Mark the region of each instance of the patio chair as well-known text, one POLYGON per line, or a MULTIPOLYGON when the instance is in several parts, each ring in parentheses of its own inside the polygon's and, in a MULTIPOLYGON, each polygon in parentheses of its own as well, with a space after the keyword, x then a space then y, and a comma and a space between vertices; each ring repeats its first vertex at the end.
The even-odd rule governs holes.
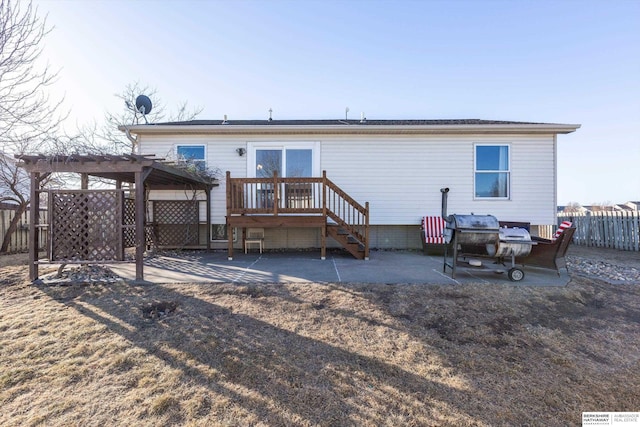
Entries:
POLYGON ((443 234, 445 226, 445 220, 440 216, 422 216, 421 233, 421 238, 424 255, 443 255, 446 244, 443 234))
POLYGON ((520 264, 551 269, 555 269, 560 276, 560 262, 564 262, 564 267, 567 268, 564 260, 568 247, 571 242, 576 229, 569 221, 568 224, 561 225, 554 235, 553 239, 546 239, 534 236, 531 237, 535 244, 532 246, 530 254, 526 257, 516 258, 516 263, 520 264))
POLYGON ((262 255, 263 250, 264 234, 264 228, 248 228, 246 232, 246 236, 244 242, 245 255, 248 251, 250 245, 258 245, 259 250, 262 255))

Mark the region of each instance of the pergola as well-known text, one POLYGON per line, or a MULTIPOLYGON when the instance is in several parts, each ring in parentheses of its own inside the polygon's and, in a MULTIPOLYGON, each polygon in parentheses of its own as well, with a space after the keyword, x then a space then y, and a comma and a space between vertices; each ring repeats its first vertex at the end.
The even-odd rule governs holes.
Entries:
MULTIPOLYGON (((88 177, 93 176, 114 180, 116 184, 116 197, 110 196, 108 204, 119 203, 110 201, 118 199, 120 204, 112 218, 124 215, 122 182, 133 184, 133 224, 128 226, 119 219, 116 239, 120 244, 119 248, 124 254, 123 235, 127 228, 133 228, 132 238, 135 248, 136 280, 144 281, 143 260, 146 240, 145 233, 145 190, 183 190, 204 191, 206 196, 207 250, 210 250, 211 210, 211 189, 219 184, 214 180, 189 173, 151 155, 128 155, 15 155, 21 161, 20 165, 30 174, 29 272, 31 281, 38 279, 38 229, 48 228, 51 237, 53 233, 51 224, 40 224, 39 214, 40 208, 40 193, 49 191, 40 188, 43 180, 53 173, 70 173, 81 174, 81 190, 68 190, 76 192, 66 201, 65 212, 72 216, 78 211, 77 206, 71 206, 77 199, 76 194, 83 195, 82 212, 80 222, 86 224, 91 214, 90 203, 97 204, 94 209, 102 209, 100 197, 94 198, 101 190, 88 190, 88 177)), ((123 261, 123 256, 116 255, 98 260, 77 258, 57 260, 62 263, 108 263, 112 261, 123 261)), ((67 229, 77 237, 73 229, 79 222, 74 222, 72 218, 63 218, 68 222, 67 229)), ((80 240, 90 238, 91 227, 86 227, 86 232, 80 240)), ((56 212, 49 210, 49 218, 55 219, 56 212)), ((54 261, 49 253, 48 263, 54 261)), ((69 238, 73 242, 79 241, 69 238)))

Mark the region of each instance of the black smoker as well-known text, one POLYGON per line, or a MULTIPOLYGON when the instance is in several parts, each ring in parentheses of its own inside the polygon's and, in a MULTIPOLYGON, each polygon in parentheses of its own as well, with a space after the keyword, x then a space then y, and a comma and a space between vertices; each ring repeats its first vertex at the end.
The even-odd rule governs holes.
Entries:
POLYGON ((450 267, 452 271, 452 278, 455 278, 456 266, 458 257, 461 253, 500 258, 510 256, 512 265, 508 272, 509 280, 516 281, 524 279, 524 270, 515 267, 515 256, 529 256, 532 243, 529 233, 525 229, 515 228, 500 228, 499 222, 495 216, 489 215, 461 215, 455 214, 447 215, 447 201, 449 188, 442 188, 442 217, 446 223, 443 234, 447 245, 445 249, 443 272, 447 272, 445 268, 450 267), (448 247, 450 243, 454 254, 450 264, 448 261, 448 247))

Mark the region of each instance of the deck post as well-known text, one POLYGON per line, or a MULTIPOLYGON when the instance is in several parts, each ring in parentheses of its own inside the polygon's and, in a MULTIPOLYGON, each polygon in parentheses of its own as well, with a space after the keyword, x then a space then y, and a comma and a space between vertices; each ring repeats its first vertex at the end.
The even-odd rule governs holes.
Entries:
POLYGON ((327 182, 326 170, 323 170, 322 175, 322 208, 323 224, 321 232, 321 259, 324 260, 326 259, 326 248, 327 226, 327 205, 326 201, 327 197, 327 187, 326 180, 327 182))
POLYGON ((369 260, 369 242, 370 238, 369 233, 369 203, 368 200, 365 204, 366 215, 365 216, 365 249, 364 260, 369 260))

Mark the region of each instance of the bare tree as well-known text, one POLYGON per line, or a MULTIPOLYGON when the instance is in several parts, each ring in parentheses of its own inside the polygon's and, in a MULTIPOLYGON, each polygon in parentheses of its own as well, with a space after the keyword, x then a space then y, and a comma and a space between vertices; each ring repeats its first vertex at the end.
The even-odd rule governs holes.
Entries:
POLYGON ((15 231, 21 216, 26 210, 29 204, 29 188, 26 174, 17 164, 13 155, 18 155, 46 151, 54 140, 60 124, 65 117, 60 112, 62 100, 52 101, 49 97, 48 89, 57 78, 57 72, 52 72, 48 65, 41 65, 42 43, 50 30, 45 19, 39 17, 37 11, 30 2, 14 2, 10 0, 0 0, 0 146, 3 150, 0 154, 0 201, 16 204, 16 214, 11 222, 0 247, 0 253, 7 252, 11 236, 15 231))
POLYGON ((565 206, 563 211, 567 213, 572 213, 579 212, 583 209, 581 205, 577 202, 571 202, 565 206))
POLYGON ((612 211, 614 210, 613 203, 610 201, 606 201, 602 202, 594 202, 591 206, 592 211, 597 212, 603 212, 612 211))
MULTIPOLYGON (((167 114, 165 105, 154 88, 135 82, 127 85, 121 93, 114 95, 122 101, 122 109, 112 112, 107 112, 103 122, 99 124, 94 122, 80 129, 78 135, 68 139, 66 147, 68 152, 74 152, 82 154, 134 154, 138 152, 138 140, 127 132, 122 132, 119 128, 141 124, 164 122, 177 122, 193 120, 203 109, 199 107, 191 109, 186 101, 179 104, 175 110, 167 114), (136 108, 136 100, 139 95, 146 95, 153 103, 151 111, 144 115, 136 108)), ((214 178, 220 176, 220 171, 215 168, 202 168, 198 162, 188 159, 176 157, 175 153, 167 153, 166 158, 174 161, 174 166, 185 170, 192 174, 207 178, 214 178)), ((107 180, 93 177, 91 182, 100 185, 111 184, 107 180)))
POLYGON ((186 101, 177 106, 176 110, 167 115, 165 106, 158 94, 156 89, 134 82, 126 86, 123 91, 115 96, 123 101, 122 109, 116 112, 106 112, 104 123, 100 126, 93 126, 93 132, 97 137, 98 141, 94 141, 89 147, 96 148, 103 152, 119 154, 126 153, 135 153, 137 149, 137 143, 135 139, 119 130, 118 126, 125 126, 166 121, 185 121, 192 120, 202 112, 202 108, 189 108, 186 101), (140 95, 146 95, 152 100, 153 108, 145 117, 136 107, 136 98, 140 95))

